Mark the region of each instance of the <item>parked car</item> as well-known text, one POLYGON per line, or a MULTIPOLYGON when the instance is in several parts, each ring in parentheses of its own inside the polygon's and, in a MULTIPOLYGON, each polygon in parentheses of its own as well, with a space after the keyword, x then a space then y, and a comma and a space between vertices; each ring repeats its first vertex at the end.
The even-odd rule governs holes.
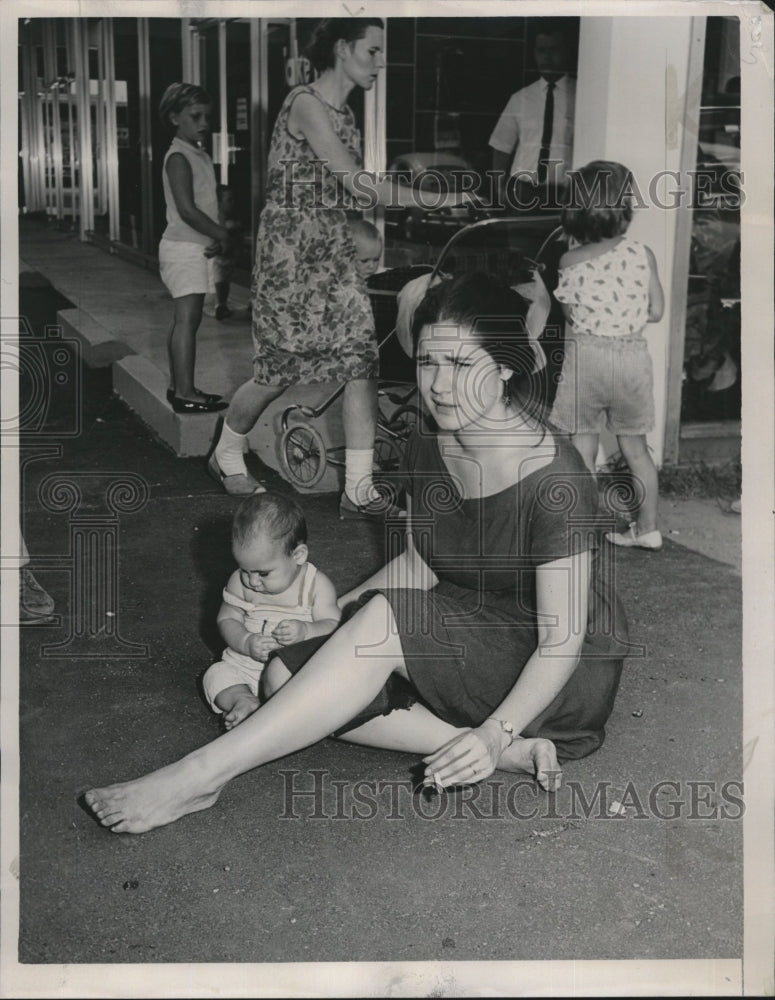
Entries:
POLYGON ((426 195, 429 208, 387 208, 385 212, 386 227, 398 230, 399 237, 413 242, 423 238, 430 239, 436 234, 446 240, 453 232, 488 215, 484 209, 482 200, 469 190, 472 186, 469 178, 475 173, 471 165, 464 157, 441 150, 434 152, 414 152, 395 158, 388 171, 396 176, 396 181, 426 195), (448 194, 453 195, 452 202, 438 208, 433 207, 435 201, 448 194))

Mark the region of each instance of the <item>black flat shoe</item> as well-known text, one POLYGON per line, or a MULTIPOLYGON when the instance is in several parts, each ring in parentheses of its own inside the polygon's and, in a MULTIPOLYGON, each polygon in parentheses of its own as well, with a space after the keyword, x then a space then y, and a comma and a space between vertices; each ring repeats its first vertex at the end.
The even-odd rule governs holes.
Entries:
POLYGON ((216 412, 227 408, 227 402, 222 400, 213 402, 186 400, 173 395, 171 402, 172 408, 176 413, 189 414, 216 412))
MULTIPOLYGON (((202 401, 208 403, 215 403, 223 399, 222 395, 202 393, 198 390, 195 391, 202 397, 202 401)), ((167 400, 171 405, 175 396, 175 390, 168 388, 166 394, 167 400)))

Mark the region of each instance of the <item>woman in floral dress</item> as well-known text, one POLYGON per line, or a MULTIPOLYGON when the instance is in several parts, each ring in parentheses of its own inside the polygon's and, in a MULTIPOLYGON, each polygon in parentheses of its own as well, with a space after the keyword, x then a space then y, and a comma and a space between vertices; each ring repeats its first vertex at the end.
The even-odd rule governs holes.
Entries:
POLYGON ((355 247, 347 226, 347 211, 359 208, 355 195, 367 187, 372 208, 377 202, 398 205, 420 204, 410 191, 362 171, 361 137, 346 98, 356 86, 369 91, 383 65, 383 21, 376 18, 346 18, 321 21, 306 52, 319 75, 312 84, 297 87, 287 95, 274 127, 268 162, 267 199, 260 223, 254 272, 253 303, 254 375, 233 398, 208 469, 231 495, 247 495, 264 489, 248 473, 244 463, 245 438, 266 406, 291 384, 344 381, 343 417, 346 451, 345 488, 340 504, 341 516, 385 514, 386 504, 375 489, 371 478, 377 407, 378 346, 369 300, 355 270, 355 247))

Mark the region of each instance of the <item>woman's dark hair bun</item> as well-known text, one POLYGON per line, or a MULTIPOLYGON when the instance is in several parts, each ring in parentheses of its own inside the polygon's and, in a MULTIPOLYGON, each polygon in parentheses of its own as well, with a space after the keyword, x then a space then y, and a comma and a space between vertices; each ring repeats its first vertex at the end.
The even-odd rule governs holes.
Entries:
POLYGON ((384 29, 384 21, 380 18, 370 18, 349 17, 345 18, 331 18, 320 21, 314 30, 305 49, 305 54, 316 71, 320 73, 335 66, 335 45, 340 39, 351 44, 364 37, 369 26, 384 29))

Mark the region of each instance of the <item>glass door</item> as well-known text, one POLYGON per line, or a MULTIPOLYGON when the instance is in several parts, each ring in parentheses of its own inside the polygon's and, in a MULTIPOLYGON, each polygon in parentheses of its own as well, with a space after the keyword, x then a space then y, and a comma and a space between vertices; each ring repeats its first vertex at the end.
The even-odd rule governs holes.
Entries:
POLYGON ((234 222, 238 224, 242 236, 236 261, 236 266, 250 272, 252 245, 251 235, 252 197, 251 147, 252 126, 251 103, 251 88, 253 67, 250 23, 244 20, 224 22, 219 34, 219 54, 221 73, 218 90, 218 129, 213 128, 213 157, 219 182, 229 187, 232 197, 234 222))

